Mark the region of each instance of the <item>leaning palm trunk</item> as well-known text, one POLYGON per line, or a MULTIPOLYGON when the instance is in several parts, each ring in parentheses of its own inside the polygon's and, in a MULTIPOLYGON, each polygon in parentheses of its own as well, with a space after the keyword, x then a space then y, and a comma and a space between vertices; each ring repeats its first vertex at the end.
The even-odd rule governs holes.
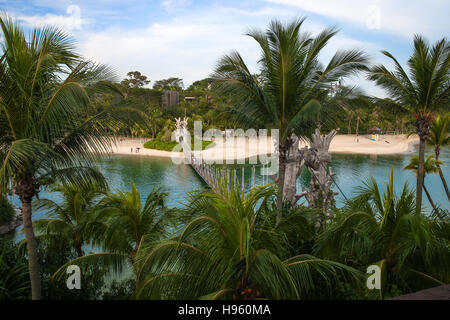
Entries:
MULTIPOLYGON (((439 175, 443 184, 445 190, 449 201, 450 201, 450 193, 444 176, 441 168, 439 164, 437 164, 439 175)), ((440 148, 435 148, 435 157, 437 163, 439 160, 440 152, 440 148)))
MULTIPOLYGON (((442 182, 447 195, 449 202, 450 200, 450 193, 444 176, 442 170, 440 166, 438 166, 439 174, 440 177, 442 182)), ((437 156, 436 159, 438 160, 437 156)))
POLYGON ((431 197, 431 196, 427 189, 425 185, 424 184, 423 188, 429 201, 431 205, 436 212, 437 208, 431 197))

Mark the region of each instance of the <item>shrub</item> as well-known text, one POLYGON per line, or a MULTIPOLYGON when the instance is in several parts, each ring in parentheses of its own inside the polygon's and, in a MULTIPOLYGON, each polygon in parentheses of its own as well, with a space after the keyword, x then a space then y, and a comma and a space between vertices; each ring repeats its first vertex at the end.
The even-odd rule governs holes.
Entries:
MULTIPOLYGON (((152 149, 168 151, 172 151, 173 149, 178 143, 174 141, 165 142, 160 140, 157 138, 152 140, 148 141, 144 144, 144 147, 148 149, 152 149)), ((210 141, 202 141, 202 150, 209 146, 213 146, 214 142, 210 141)), ((192 143, 191 148, 193 148, 193 144, 192 143)))
POLYGON ((19 247, 15 245, 11 237, 0 237, 0 300, 16 300, 29 299, 30 286, 29 279, 27 262, 25 257, 19 247))
POLYGON ((0 225, 8 224, 9 223, 13 220, 14 216, 14 210, 13 208, 5 196, 0 196, 0 225))

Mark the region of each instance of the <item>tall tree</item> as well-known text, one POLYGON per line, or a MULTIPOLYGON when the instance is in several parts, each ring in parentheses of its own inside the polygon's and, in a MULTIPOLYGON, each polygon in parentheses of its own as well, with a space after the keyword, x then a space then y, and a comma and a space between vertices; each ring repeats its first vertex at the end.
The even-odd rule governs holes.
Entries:
MULTIPOLYGON (((431 126, 431 130, 428 142, 430 144, 434 147, 434 150, 436 162, 439 162, 439 159, 441 148, 450 144, 450 128, 449 124, 450 118, 450 114, 444 114, 446 115, 436 117, 431 126)), ((445 190, 449 201, 450 201, 450 194, 444 175, 442 171, 441 164, 437 164, 438 171, 445 190)))
POLYGON ((176 91, 180 91, 182 90, 184 86, 183 81, 181 78, 171 77, 171 78, 159 80, 154 83, 153 88, 153 89, 170 90, 176 91))
POLYGON ((147 76, 143 75, 138 71, 132 71, 127 73, 127 78, 123 79, 121 83, 124 86, 128 88, 139 88, 144 86, 150 83, 150 80, 148 80, 147 76))
POLYGON ((450 98, 450 83, 449 79, 450 67, 450 42, 445 38, 437 41, 432 47, 424 37, 417 35, 414 38, 414 51, 407 63, 409 70, 406 71, 392 54, 386 51, 381 51, 384 55, 391 59, 394 65, 394 71, 389 71, 384 65, 378 65, 371 68, 369 78, 385 89, 391 98, 402 105, 408 108, 416 117, 416 131, 420 138, 418 172, 417 176, 416 197, 416 209, 419 213, 422 203, 422 194, 424 179, 425 146, 430 134, 430 127, 435 111, 448 105, 450 98))
POLYGON ((117 125, 108 109, 85 120, 80 116, 85 110, 90 102, 90 95, 115 88, 110 82, 99 80, 114 80, 113 74, 108 67, 83 60, 74 50, 74 41, 56 27, 46 27, 32 30, 28 38, 20 26, 6 16, 0 16, 0 25, 3 39, 0 66, 0 120, 1 125, 0 148, 0 193, 5 193, 9 184, 13 186, 12 190, 18 195, 22 204, 23 223, 28 252, 28 259, 33 299, 39 299, 41 294, 40 286, 39 267, 36 250, 36 242, 32 222, 32 200, 39 194, 41 186, 51 178, 56 178, 65 183, 69 182, 81 185, 97 182, 104 183, 103 176, 91 166, 96 155, 110 151, 113 141, 106 128, 117 125), (108 127, 101 124, 104 120, 109 121, 108 127))
POLYGON ((235 52, 225 56, 220 60, 213 76, 219 92, 233 96, 236 101, 236 107, 232 112, 236 125, 253 128, 265 128, 278 129, 280 138, 279 147, 278 209, 281 209, 283 199, 286 163, 290 147, 294 144, 293 133, 301 138, 311 134, 315 127, 320 113, 320 101, 328 95, 332 83, 336 83, 340 79, 365 69, 369 59, 363 52, 358 50, 338 51, 324 68, 319 61, 319 55, 328 42, 336 35, 337 30, 333 28, 326 29, 313 38, 309 32, 302 32, 302 26, 305 19, 301 18, 286 24, 273 20, 265 32, 255 30, 248 33, 259 45, 261 50, 258 76, 252 74, 239 53, 235 52))

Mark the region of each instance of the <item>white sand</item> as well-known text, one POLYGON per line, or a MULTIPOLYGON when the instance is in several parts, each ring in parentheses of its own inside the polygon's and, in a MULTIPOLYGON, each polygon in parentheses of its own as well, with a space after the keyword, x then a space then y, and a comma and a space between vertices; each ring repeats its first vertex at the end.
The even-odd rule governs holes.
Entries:
MULTIPOLYGON (((412 145, 418 142, 418 137, 414 135, 408 138, 406 135, 380 135, 377 141, 370 140, 371 135, 360 135, 357 143, 355 135, 337 135, 333 140, 330 146, 330 151, 334 153, 346 153, 369 154, 398 154, 412 151, 412 145)), ((249 139, 244 137, 238 137, 234 139, 227 139, 227 141, 216 141, 213 147, 201 152, 204 159, 213 160, 240 159, 244 159, 255 156, 269 154, 273 152, 273 147, 270 142, 270 137, 262 140, 249 139)), ((144 148, 141 139, 122 139, 113 150, 114 154, 135 155, 159 157, 171 157, 182 158, 184 154, 180 152, 176 153, 144 148), (135 151, 140 148, 138 153, 135 151)), ((306 143, 301 143, 299 147, 304 147, 306 143)))

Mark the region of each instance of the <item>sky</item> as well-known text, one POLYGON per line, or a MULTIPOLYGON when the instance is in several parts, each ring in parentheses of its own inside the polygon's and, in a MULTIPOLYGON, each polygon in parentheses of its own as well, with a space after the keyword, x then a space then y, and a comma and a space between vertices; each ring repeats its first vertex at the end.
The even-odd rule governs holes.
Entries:
MULTIPOLYGON (((239 51, 252 71, 256 72, 260 51, 256 42, 244 34, 251 29, 266 29, 270 21, 274 19, 287 22, 298 17, 307 17, 303 29, 316 34, 326 27, 337 26, 340 31, 323 51, 319 59, 326 65, 336 51, 354 48, 362 49, 370 56, 373 64, 382 63, 390 67, 390 63, 379 51, 388 50, 404 65, 412 51, 412 41, 414 34, 420 33, 433 42, 450 35, 450 0, 444 0, 358 0, 182 0, 0 0, 0 11, 5 11, 24 26, 27 30, 47 24, 58 25, 74 38, 79 52, 89 59, 110 65, 116 70, 119 80, 125 77, 127 72, 138 70, 151 80, 149 87, 157 80, 172 77, 182 78, 186 87, 194 81, 209 77, 221 56, 235 50, 239 51)), ((368 94, 381 97, 387 96, 384 91, 365 79, 364 74, 347 80, 345 84, 358 86, 368 94)))

